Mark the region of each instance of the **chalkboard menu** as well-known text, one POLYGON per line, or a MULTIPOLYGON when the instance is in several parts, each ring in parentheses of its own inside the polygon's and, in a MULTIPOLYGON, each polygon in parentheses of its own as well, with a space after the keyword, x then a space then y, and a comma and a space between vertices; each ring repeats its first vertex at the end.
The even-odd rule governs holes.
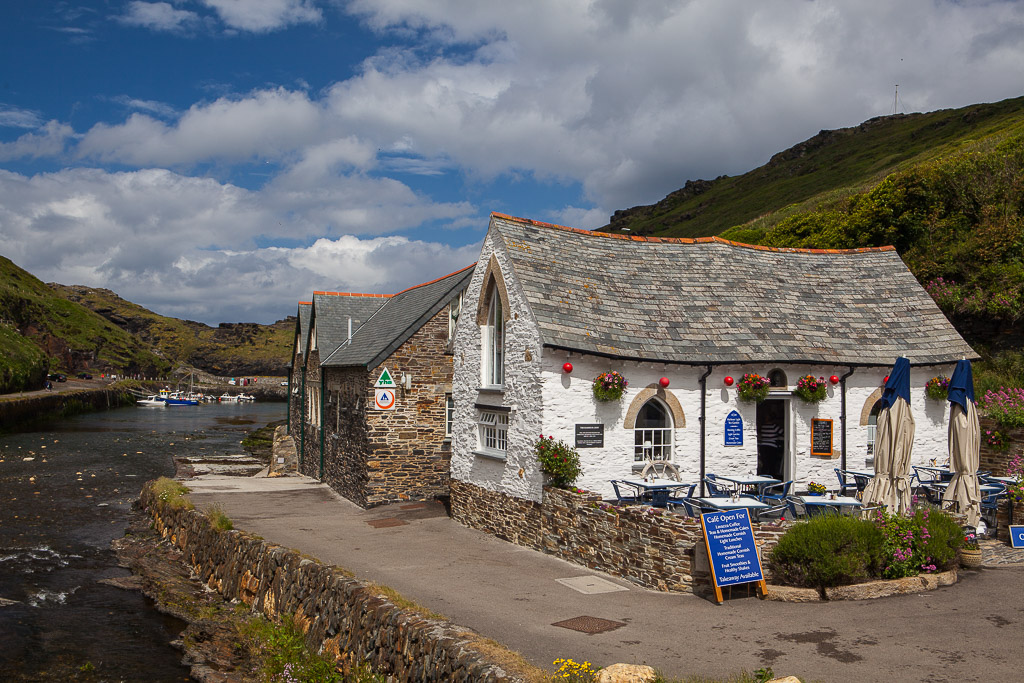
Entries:
POLYGON ((604 448, 604 426, 601 422, 596 424, 575 424, 575 448, 604 448))
POLYGON ((725 420, 724 433, 724 446, 743 446, 743 422, 742 417, 736 410, 732 410, 727 416, 725 420))
POLYGON ((831 456, 833 453, 833 420, 812 418, 811 423, 811 454, 815 456, 831 456))
POLYGON ((744 508, 703 513, 701 518, 716 596, 721 603, 721 587, 753 582, 759 582, 763 591, 765 587, 763 574, 755 543, 748 510, 744 508))

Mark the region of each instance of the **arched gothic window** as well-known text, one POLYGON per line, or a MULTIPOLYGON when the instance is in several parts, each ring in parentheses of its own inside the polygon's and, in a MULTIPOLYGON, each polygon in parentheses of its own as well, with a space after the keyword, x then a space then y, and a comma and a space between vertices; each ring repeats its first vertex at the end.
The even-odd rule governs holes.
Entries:
POLYGON ((670 412, 660 400, 652 398, 642 406, 636 417, 634 433, 635 438, 634 461, 639 462, 650 460, 671 460, 673 424, 670 412))
POLYGON ((768 373, 768 376, 770 387, 775 388, 788 388, 788 379, 785 372, 780 369, 774 369, 768 373))
POLYGON ((502 386, 504 382, 504 314, 502 308, 502 302, 497 287, 492 283, 489 294, 488 313, 484 337, 484 383, 489 386, 502 386))

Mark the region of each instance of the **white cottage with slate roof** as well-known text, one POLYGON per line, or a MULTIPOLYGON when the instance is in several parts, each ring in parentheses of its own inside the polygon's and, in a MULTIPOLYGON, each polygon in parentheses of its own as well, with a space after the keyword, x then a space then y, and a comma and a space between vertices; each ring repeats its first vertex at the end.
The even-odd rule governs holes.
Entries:
POLYGON ((684 481, 698 482, 705 473, 761 473, 794 480, 799 490, 812 480, 836 487, 834 468, 871 469, 872 416, 889 368, 899 355, 912 362, 912 407, 917 424, 913 462, 946 457, 946 403, 926 400, 923 387, 931 376, 951 373, 956 360, 977 358, 891 248, 847 250, 775 249, 738 244, 717 238, 665 239, 602 234, 493 214, 456 333, 453 388, 455 409, 451 471, 453 509, 499 494, 523 501, 542 501, 542 478, 532 447, 540 433, 575 444, 578 433, 592 438, 578 447, 584 472, 576 485, 611 496, 610 480, 638 472, 647 458, 665 458, 678 468, 684 481), (630 383, 621 400, 601 403, 592 396, 593 378, 607 370, 622 373, 630 383), (735 385, 746 372, 772 378, 769 398, 760 404, 739 401, 735 385), (818 404, 805 403, 792 392, 800 376, 826 377, 827 397, 818 404), (812 420, 820 428, 831 420, 832 436, 812 454, 812 420), (768 433, 776 432, 779 447, 770 447, 768 433))

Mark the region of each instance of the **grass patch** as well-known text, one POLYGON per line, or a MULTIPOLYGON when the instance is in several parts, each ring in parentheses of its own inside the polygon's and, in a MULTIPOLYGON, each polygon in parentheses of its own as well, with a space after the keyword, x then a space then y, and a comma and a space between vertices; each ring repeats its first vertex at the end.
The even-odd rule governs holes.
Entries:
POLYGON ((166 477, 162 477, 152 482, 151 487, 154 495, 170 507, 174 509, 194 509, 193 503, 183 496, 191 491, 188 488, 179 482, 166 477))
POLYGON ((262 618, 252 620, 239 628, 243 644, 255 664, 254 671, 259 681, 316 681, 322 683, 385 683, 386 677, 375 673, 364 663, 358 666, 351 674, 345 675, 338 671, 334 661, 310 651, 306 646, 303 633, 291 615, 285 615, 278 624, 262 618))
POLYGON ((218 531, 229 531, 234 528, 232 520, 225 512, 222 506, 218 504, 214 504, 205 509, 205 515, 212 528, 218 531))

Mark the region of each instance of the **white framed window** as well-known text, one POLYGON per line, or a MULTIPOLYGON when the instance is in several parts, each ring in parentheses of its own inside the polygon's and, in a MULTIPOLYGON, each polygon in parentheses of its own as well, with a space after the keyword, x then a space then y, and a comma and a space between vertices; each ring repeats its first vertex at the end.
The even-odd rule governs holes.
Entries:
POLYGON ((320 426, 320 399, 321 399, 319 387, 313 386, 307 386, 307 422, 318 427, 320 426))
POLYGON ((639 462, 659 460, 671 460, 672 451, 673 427, 669 411, 661 401, 652 398, 643 405, 637 415, 634 432, 634 461, 639 462))
POLYGON ((503 455, 507 452, 508 441, 507 436, 509 420, 509 416, 507 412, 487 411, 480 411, 479 428, 479 446, 482 451, 503 455))
POLYGON ((489 386, 502 386, 504 378, 504 316, 501 299, 496 286, 492 285, 489 297, 488 313, 487 322, 484 333, 484 385, 489 386))
POLYGON ((449 439, 452 435, 452 429, 454 421, 454 399, 452 394, 446 394, 445 431, 445 437, 449 439))
POLYGON ((874 454, 874 447, 876 439, 877 423, 881 407, 881 401, 876 401, 869 414, 867 428, 867 443, 866 454, 869 458, 873 458, 874 454))
POLYGON ((453 339, 458 319, 462 311, 464 292, 460 292, 457 298, 453 299, 449 305, 448 332, 448 339, 449 343, 453 339))
POLYGON ((317 334, 316 325, 314 324, 311 329, 310 337, 310 351, 316 351, 318 347, 317 346, 317 334))

